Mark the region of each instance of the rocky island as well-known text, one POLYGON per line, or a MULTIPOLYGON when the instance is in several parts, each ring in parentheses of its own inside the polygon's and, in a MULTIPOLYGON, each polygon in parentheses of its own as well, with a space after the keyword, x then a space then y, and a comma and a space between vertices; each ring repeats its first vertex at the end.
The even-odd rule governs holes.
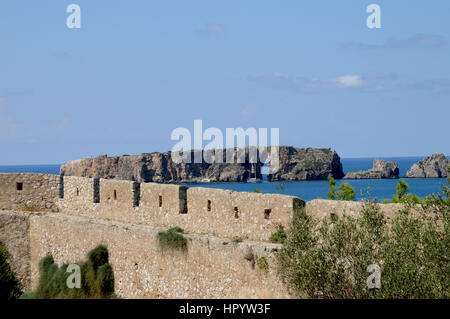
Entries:
POLYGON ((331 177, 336 179, 340 179, 344 176, 343 169, 339 156, 336 152, 329 149, 297 148, 293 147, 280 147, 280 170, 274 174, 268 175, 268 181, 294 181, 317 180, 325 180, 331 177))
POLYGON ((366 171, 350 172, 344 176, 344 179, 395 179, 399 177, 399 170, 398 163, 391 161, 387 162, 379 159, 375 159, 373 163, 373 168, 366 171))
MULTIPOLYGON (((157 152, 131 156, 126 155, 122 156, 110 157, 104 155, 94 158, 75 160, 62 165, 60 175, 96 178, 129 180, 141 182, 175 183, 214 182, 245 182, 250 178, 262 178, 261 171, 262 163, 252 164, 248 162, 248 150, 246 150, 246 163, 208 163, 204 161, 200 163, 175 163, 172 159, 171 152, 161 153, 157 152)), ((287 146, 280 146, 280 168, 278 172, 268 176, 268 181, 293 181, 326 179, 332 177, 339 179, 343 177, 342 165, 336 152, 326 149, 298 148, 287 146)), ((234 150, 236 156, 237 149, 234 150)), ((192 156, 195 151, 191 151, 192 156)))
POLYGON ((448 171, 449 161, 444 154, 433 154, 433 155, 422 160, 415 164, 407 171, 406 176, 408 178, 446 178, 448 175, 448 171))

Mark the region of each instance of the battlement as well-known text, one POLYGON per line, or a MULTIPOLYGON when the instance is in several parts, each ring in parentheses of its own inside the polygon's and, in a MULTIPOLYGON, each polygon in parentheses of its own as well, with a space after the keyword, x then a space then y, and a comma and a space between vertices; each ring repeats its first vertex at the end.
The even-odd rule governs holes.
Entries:
MULTIPOLYGON (((107 245, 115 278, 115 290, 121 297, 188 298, 286 298, 291 296, 277 274, 276 253, 282 246, 267 242, 274 231, 288 226, 296 210, 305 206, 307 213, 315 218, 326 218, 331 215, 349 214, 358 216, 365 203, 324 200, 314 200, 306 203, 297 197, 272 194, 244 193, 226 190, 151 183, 38 174, 0 174, 0 241, 5 243, 12 256, 12 265, 18 275, 24 290, 35 289, 39 279, 39 261, 50 252, 59 265, 78 261, 90 250, 100 244, 107 245), (160 250, 158 233, 162 230, 179 225, 184 229, 188 247, 186 252, 160 250), (257 260, 266 260, 268 267, 263 269, 257 266, 257 260), (41 212, 21 212, 20 210, 36 210, 41 212), (235 236, 244 240, 234 240, 235 236)), ((381 211, 389 218, 402 208, 401 204, 380 204, 381 211)))
POLYGON ((48 209, 57 210, 65 214, 130 224, 164 228, 179 226, 189 233, 206 234, 228 238, 237 237, 257 241, 267 241, 272 233, 278 229, 287 227, 295 210, 305 206, 305 202, 297 197, 273 194, 262 194, 196 187, 188 188, 184 186, 152 183, 139 183, 130 181, 36 174, 0 174, 0 209, 18 209, 25 204, 44 210, 48 209))
POLYGON ((60 195, 61 188, 61 182, 60 177, 56 175, 52 175, 25 173, 10 174, 8 173, 0 173, 0 209, 10 209, 15 210, 24 208, 56 211, 58 209, 57 200, 60 195))

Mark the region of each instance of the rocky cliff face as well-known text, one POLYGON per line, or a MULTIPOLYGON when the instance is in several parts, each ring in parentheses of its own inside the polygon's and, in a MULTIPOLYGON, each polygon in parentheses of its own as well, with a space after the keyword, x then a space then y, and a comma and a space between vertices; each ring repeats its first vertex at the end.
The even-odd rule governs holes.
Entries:
POLYGON ((391 162, 386 162, 383 160, 375 159, 373 164, 373 168, 369 170, 365 171, 354 172, 350 172, 344 176, 344 179, 394 179, 399 177, 399 170, 398 163, 390 161, 391 162))
MULTIPOLYGON (((201 163, 175 163, 172 159, 170 152, 164 153, 158 153, 153 153, 131 156, 109 157, 103 155, 96 158, 77 160, 69 162, 61 167, 61 175, 112 179, 131 180, 139 182, 157 182, 164 183, 191 182, 204 182, 208 181, 219 182, 242 182, 247 180, 252 172, 252 168, 250 164, 218 164, 220 163, 209 164, 205 162, 201 163)), ((259 168, 259 175, 259 179, 261 176, 259 168)))
POLYGON ((316 180, 325 180, 332 176, 337 179, 341 179, 344 176, 341 161, 337 153, 328 149, 297 148, 293 147, 280 147, 280 168, 278 172, 267 176, 269 181, 293 181, 316 180))
POLYGON ((448 176, 448 171, 449 161, 444 154, 435 154, 430 157, 428 157, 414 164, 406 174, 406 178, 444 178, 448 176))
MULTIPOLYGON (((210 164, 205 162, 199 163, 175 163, 172 159, 171 153, 152 153, 132 156, 109 157, 105 155, 94 158, 71 161, 61 167, 60 175, 72 176, 91 177, 111 179, 133 180, 139 182, 154 182, 169 183, 192 182, 245 182, 251 177, 262 178, 261 171, 262 164, 249 164, 249 159, 248 147, 245 154, 246 162, 241 164, 236 163, 216 163, 210 164)), ((330 150, 326 149, 304 149, 281 146, 280 151, 280 169, 278 173, 268 176, 269 181, 326 179, 330 176, 337 178, 342 178, 343 174, 339 156, 330 150)), ((236 158, 238 149, 234 149, 234 157, 236 158)), ((223 151, 224 161, 225 162, 227 152, 223 151)), ((194 152, 188 154, 193 158, 194 152)))

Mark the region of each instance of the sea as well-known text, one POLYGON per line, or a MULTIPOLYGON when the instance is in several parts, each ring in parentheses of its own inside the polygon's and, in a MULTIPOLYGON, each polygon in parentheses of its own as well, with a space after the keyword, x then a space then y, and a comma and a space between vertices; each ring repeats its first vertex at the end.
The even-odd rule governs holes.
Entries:
MULTIPOLYGON (((266 193, 282 194, 296 196, 308 201, 318 198, 325 198, 329 189, 328 185, 328 181, 310 181, 288 182, 283 183, 285 188, 280 189, 281 182, 267 182, 265 174, 262 182, 256 183, 204 183, 182 184, 191 187, 203 187, 227 189, 237 191, 253 192, 256 190, 266 193)), ((355 190, 356 200, 362 200, 370 198, 380 200, 378 201, 390 200, 395 193, 398 180, 384 179, 379 180, 346 180, 355 190)), ((422 198, 430 194, 441 191, 443 184, 447 186, 447 179, 443 178, 431 178, 427 179, 404 179, 409 185, 409 192, 417 195, 422 198)), ((61 164, 56 165, 31 165, 9 166, 0 166, 0 173, 28 173, 59 174, 61 164)), ((341 162, 344 168, 344 172, 355 172, 361 170, 367 170, 372 168, 374 158, 342 158, 341 162)), ((415 163, 425 157, 381 157, 380 159, 397 162, 399 166, 401 178, 405 176, 407 170, 415 163)), ((344 181, 338 181, 338 185, 344 181)))

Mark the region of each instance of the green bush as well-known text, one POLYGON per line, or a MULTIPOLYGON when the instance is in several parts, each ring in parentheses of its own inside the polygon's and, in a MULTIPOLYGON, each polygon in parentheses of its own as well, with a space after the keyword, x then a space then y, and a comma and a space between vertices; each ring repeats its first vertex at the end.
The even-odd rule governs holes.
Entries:
POLYGON ((375 202, 366 201, 359 219, 348 215, 320 221, 307 215, 304 209, 297 212, 288 231, 286 243, 278 255, 280 275, 292 294, 307 298, 389 298, 450 298, 450 266, 449 262, 450 240, 448 187, 446 195, 435 196, 428 201, 429 205, 413 213, 409 205, 395 215, 389 225, 375 202), (381 289, 367 289, 367 281, 369 274, 366 267, 376 263, 381 269, 381 289), (436 208, 433 213, 428 208, 436 208))
POLYGON ((20 210, 27 212, 35 212, 39 210, 39 208, 35 205, 29 205, 25 203, 23 203, 20 208, 20 210))
POLYGON ((329 180, 328 185, 330 189, 327 194, 327 197, 332 200, 342 200, 349 201, 355 198, 355 192, 353 188, 349 183, 345 182, 341 183, 337 189, 336 186, 336 180, 330 176, 329 180))
POLYGON ((416 195, 410 194, 408 193, 409 187, 409 186, 404 180, 400 180, 396 187, 397 188, 396 193, 397 194, 392 197, 392 203, 410 203, 419 204, 421 203, 421 199, 416 195))
POLYGON ((350 201, 354 199, 355 197, 355 192, 352 186, 346 182, 339 184, 337 195, 338 199, 339 200, 350 201))
POLYGON ((14 272, 11 268, 9 261, 10 255, 4 244, 0 242, 0 300, 9 299, 14 299, 18 298, 21 294, 21 289, 20 291, 19 283, 14 272))
POLYGON ((179 227, 174 227, 162 232, 158 232, 158 238, 160 247, 163 251, 168 250, 172 250, 187 251, 187 241, 183 234, 183 229, 179 227))
POLYGON ((80 266, 81 276, 81 288, 69 288, 67 285, 67 279, 73 273, 67 272, 68 264, 65 264, 60 267, 56 265, 52 256, 48 255, 42 259, 39 264, 39 272, 40 276, 38 286, 35 291, 24 294, 21 298, 28 299, 76 299, 95 298, 97 299, 116 298, 114 291, 114 277, 113 270, 108 261, 109 255, 106 247, 101 245, 89 252, 87 261, 76 263, 80 266))
POLYGON ((330 188, 329 192, 327 193, 327 197, 332 200, 336 200, 337 199, 336 194, 336 180, 332 177, 330 177, 328 183, 328 185, 330 188))
POLYGON ((282 229, 280 229, 278 230, 272 234, 269 240, 273 243, 277 243, 284 244, 286 240, 287 234, 286 236, 286 232, 282 229))
POLYGON ((277 191, 281 191, 279 192, 284 193, 285 189, 285 187, 286 183, 284 182, 282 182, 282 183, 276 186, 277 191))
POLYGON ((268 272, 269 268, 269 265, 267 259, 264 257, 260 257, 256 262, 256 264, 260 270, 262 270, 266 272, 268 272))

